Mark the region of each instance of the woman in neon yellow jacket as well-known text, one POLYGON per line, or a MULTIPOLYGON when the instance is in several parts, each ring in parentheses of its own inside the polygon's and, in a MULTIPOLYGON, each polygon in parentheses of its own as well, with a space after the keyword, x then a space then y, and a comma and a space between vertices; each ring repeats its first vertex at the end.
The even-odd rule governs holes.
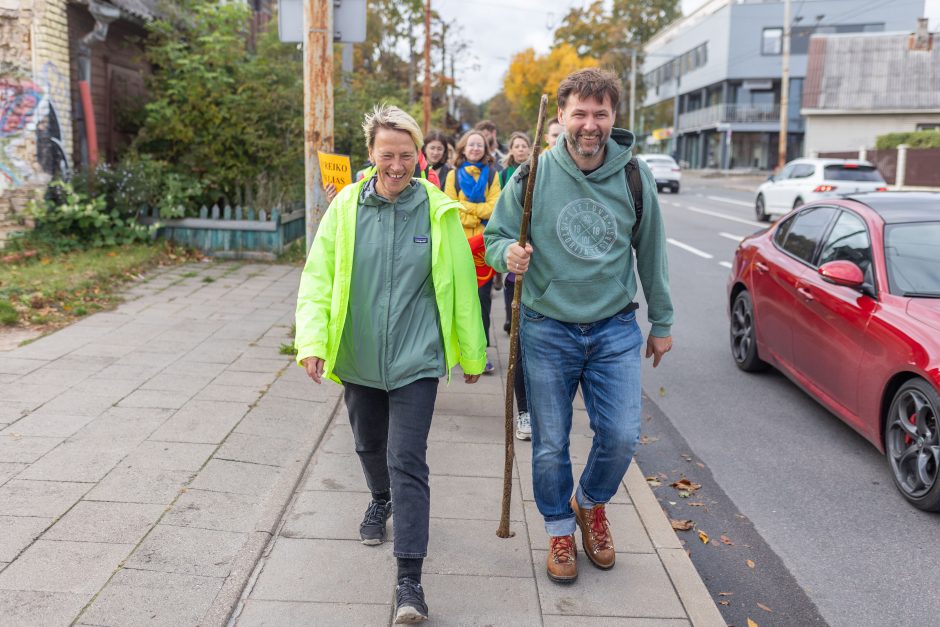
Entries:
POLYGON ((466 383, 475 383, 484 367, 486 358, 473 259, 458 216, 460 206, 427 180, 412 178, 422 136, 414 119, 396 107, 381 105, 365 118, 363 126, 374 174, 341 190, 323 217, 302 274, 296 310, 297 361, 317 384, 326 376, 342 384, 357 451, 372 497, 360 526, 361 541, 369 546, 383 543, 386 537, 386 523, 395 502, 394 551, 398 565, 396 623, 423 620, 429 615, 420 578, 428 544, 430 501, 426 456, 427 442, 439 379, 460 363, 466 383))

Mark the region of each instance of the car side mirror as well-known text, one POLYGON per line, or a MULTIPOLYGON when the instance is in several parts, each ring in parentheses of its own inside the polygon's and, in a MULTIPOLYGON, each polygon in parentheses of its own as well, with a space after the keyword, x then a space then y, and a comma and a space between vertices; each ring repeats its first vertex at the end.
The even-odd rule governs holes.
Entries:
POLYGON ((824 264, 818 268, 818 274, 826 281, 830 283, 855 289, 861 289, 864 283, 864 275, 860 267, 850 261, 840 260, 836 260, 824 264))
POLYGON ((776 180, 775 175, 771 174, 773 175, 768 176, 767 181, 769 182, 773 182, 776 180))

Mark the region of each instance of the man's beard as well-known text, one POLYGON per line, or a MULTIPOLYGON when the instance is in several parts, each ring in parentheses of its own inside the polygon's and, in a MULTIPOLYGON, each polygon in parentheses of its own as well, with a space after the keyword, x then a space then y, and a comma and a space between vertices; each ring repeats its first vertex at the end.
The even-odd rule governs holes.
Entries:
MULTIPOLYGON (((580 144, 577 140, 577 136, 573 137, 565 130, 566 143, 574 148, 575 152, 582 157, 594 157, 604 148, 610 135, 609 133, 599 135, 597 146, 594 150, 590 151, 583 150, 580 144)), ((577 134, 582 136, 582 133, 577 134)))

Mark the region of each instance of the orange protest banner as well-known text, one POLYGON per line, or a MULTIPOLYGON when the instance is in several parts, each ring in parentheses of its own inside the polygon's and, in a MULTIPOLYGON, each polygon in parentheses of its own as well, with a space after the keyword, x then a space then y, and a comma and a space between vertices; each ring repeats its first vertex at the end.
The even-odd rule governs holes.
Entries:
POLYGON ((318 152, 318 158, 323 185, 326 186, 332 183, 335 187, 337 192, 341 190, 347 185, 351 184, 352 180, 351 164, 349 156, 322 152, 318 152))

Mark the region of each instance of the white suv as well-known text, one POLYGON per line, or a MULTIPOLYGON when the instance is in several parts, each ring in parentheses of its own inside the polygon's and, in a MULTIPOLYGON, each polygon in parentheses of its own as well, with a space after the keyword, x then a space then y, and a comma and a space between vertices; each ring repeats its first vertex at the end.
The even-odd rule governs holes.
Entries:
POLYGON ((755 203, 755 215, 759 221, 768 221, 775 215, 782 215, 803 204, 816 200, 864 192, 887 191, 887 184, 875 166, 866 161, 838 159, 797 159, 786 164, 779 174, 770 177, 758 188, 755 203))
POLYGON ((678 193, 680 189, 681 169, 674 159, 668 155, 662 154, 642 154, 637 157, 643 160, 649 167, 655 179, 658 191, 668 188, 673 193, 678 193))

